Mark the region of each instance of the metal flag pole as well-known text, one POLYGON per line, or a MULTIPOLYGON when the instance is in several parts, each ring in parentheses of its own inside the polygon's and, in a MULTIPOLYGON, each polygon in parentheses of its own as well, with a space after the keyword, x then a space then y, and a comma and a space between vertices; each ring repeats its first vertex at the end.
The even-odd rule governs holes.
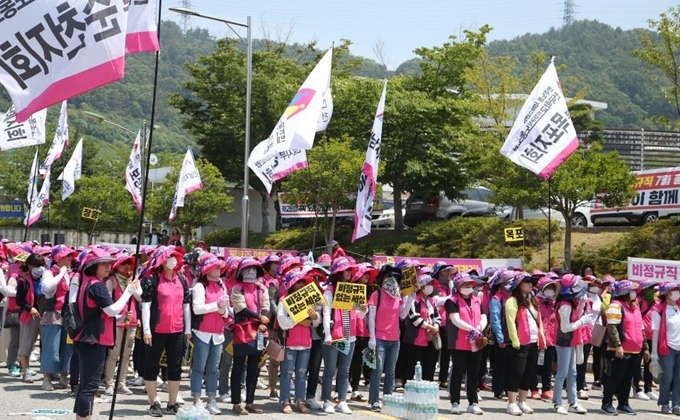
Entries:
MULTIPOLYGON (((37 176, 35 180, 33 179, 33 175, 38 173, 39 162, 37 158, 34 158, 35 164, 34 167, 32 163, 30 177, 31 175, 31 193, 29 199, 28 211, 26 216, 26 222, 23 240, 24 242, 27 240, 27 236, 29 227, 27 223, 31 213, 32 207, 33 194, 37 187, 37 180, 37 176), (35 181, 36 185, 34 187, 34 183, 35 181)), ((39 146, 36 146, 36 156, 39 150, 39 146)))
MULTIPOLYGON (((160 49, 155 52, 154 74, 152 96, 152 101, 148 143, 146 141, 147 124, 145 119, 143 126, 143 132, 142 143, 149 144, 142 156, 143 168, 142 191, 142 201, 137 232, 138 238, 136 246, 133 270, 133 280, 137 273, 142 236, 144 226, 144 213, 145 213, 147 185, 150 165, 150 153, 152 146, 157 96, 159 65, 160 49)), ((118 388, 121 376, 121 369, 127 371, 127 366, 123 366, 121 362, 126 343, 127 335, 125 332, 121 338, 121 342, 118 360, 118 365, 109 415, 109 420, 113 420, 113 416, 116 403, 118 388)), ((161 34, 161 26, 162 0, 158 0, 157 34, 159 41, 161 34)), ((128 312, 131 304, 131 300, 128 304, 128 312)), ((126 318, 126 328, 128 322, 126 318)))
POLYGON ((549 271, 552 267, 551 266, 551 214, 552 209, 551 204, 551 180, 549 177, 548 182, 548 268, 549 271))

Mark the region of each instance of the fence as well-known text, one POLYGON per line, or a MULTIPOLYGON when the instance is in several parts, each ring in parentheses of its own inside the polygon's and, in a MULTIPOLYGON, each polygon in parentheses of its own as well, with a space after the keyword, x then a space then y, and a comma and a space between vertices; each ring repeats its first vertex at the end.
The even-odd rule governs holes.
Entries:
MULTIPOLYGON (((100 232, 93 237, 93 243, 110 243, 129 244, 134 234, 127 233, 111 232, 100 232)), ((57 229, 32 228, 28 230, 27 240, 37 240, 43 243, 47 237, 54 244, 61 241, 55 240, 55 235, 60 233, 57 229)), ((61 232, 64 236, 63 243, 76 247, 88 245, 88 235, 84 232, 78 232, 74 230, 62 230, 61 232)), ((24 228, 18 228, 4 227, 0 229, 0 236, 14 242, 21 242, 24 238, 24 228)))
POLYGON ((617 151, 622 159, 626 162, 632 171, 680 166, 680 132, 639 130, 609 129, 603 131, 603 145, 604 151, 617 151))

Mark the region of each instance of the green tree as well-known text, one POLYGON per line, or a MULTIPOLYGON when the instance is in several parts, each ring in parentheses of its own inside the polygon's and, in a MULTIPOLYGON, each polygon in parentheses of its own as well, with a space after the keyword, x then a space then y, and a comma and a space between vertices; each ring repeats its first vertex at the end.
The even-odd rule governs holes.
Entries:
POLYGON ((218 169, 206 159, 198 159, 196 163, 201 179, 203 188, 193 192, 185 197, 184 207, 179 208, 177 217, 172 223, 167 222, 172 206, 181 167, 181 163, 175 164, 172 172, 167 176, 166 181, 157 188, 147 193, 148 212, 149 218, 158 223, 168 224, 184 232, 184 244, 188 243, 192 229, 207 225, 213 221, 220 212, 231 211, 232 197, 226 193, 227 188, 226 181, 218 169))

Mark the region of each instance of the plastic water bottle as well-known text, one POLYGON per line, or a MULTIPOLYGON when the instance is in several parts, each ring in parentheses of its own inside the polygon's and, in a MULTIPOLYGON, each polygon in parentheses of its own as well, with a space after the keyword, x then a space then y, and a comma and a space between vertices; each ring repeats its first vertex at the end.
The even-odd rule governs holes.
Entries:
POLYGON ((417 361, 415 368, 415 372, 414 379, 416 381, 422 381, 422 366, 420 362, 421 361, 417 361))
POLYGON ((537 364, 538 366, 542 366, 544 365, 545 357, 545 352, 544 350, 540 350, 538 356, 538 360, 537 364))
POLYGON ((264 348, 264 336, 262 332, 258 332, 257 335, 257 350, 262 351, 264 348))

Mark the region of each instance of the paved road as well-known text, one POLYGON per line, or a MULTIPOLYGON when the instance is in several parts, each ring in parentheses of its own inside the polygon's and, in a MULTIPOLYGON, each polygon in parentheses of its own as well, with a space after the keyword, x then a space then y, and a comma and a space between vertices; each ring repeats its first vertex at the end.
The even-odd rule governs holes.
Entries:
MULTIPOLYGON (((26 384, 8 376, 4 367, 0 379, 0 419, 15 419, 54 420, 75 418, 72 414, 63 416, 47 415, 32 415, 22 416, 9 414, 30 412, 35 409, 59 409, 72 410, 73 400, 67 391, 61 390, 50 392, 41 391, 40 380, 33 384, 26 384)), ((142 387, 131 387, 135 394, 131 396, 119 396, 113 418, 151 418, 147 413, 148 403, 142 387)), ((248 420, 278 419, 287 417, 280 412, 278 403, 268 400, 268 391, 258 391, 255 402, 266 411, 261 415, 248 415, 248 420)), ((511 419, 509 415, 505 414, 506 402, 491 399, 493 394, 483 391, 480 406, 485 412, 484 417, 502 418, 511 419)), ((631 400, 631 404, 638 412, 637 419, 675 418, 674 416, 662 415, 654 401, 631 400)), ((552 409, 552 405, 541 401, 531 401, 530 406, 535 409, 535 415, 523 415, 524 418, 558 419, 564 417, 556 414, 552 409)), ((367 404, 349 403, 354 412, 353 419, 375 420, 380 419, 391 419, 391 417, 369 411, 367 404)), ((601 392, 590 391, 591 397, 589 401, 581 401, 582 405, 589 410, 588 419, 598 419, 610 418, 599 413, 601 392)), ((440 391, 439 419, 454 418, 448 412, 449 404, 445 391, 440 391)), ((95 419, 107 419, 110 403, 98 401, 95 405, 95 419)), ((189 391, 188 376, 185 372, 182 381, 181 395, 189 402, 189 391)), ((232 404, 220 404, 223 411, 222 417, 234 417, 230 410, 232 404)), ((344 418, 342 414, 328 415, 314 412, 313 417, 344 418)), ((165 402, 168 394, 161 392, 159 397, 165 402)), ((467 407, 463 392, 463 408, 467 407)), ((464 414, 463 417, 472 418, 472 414, 464 414)), ((369 390, 361 388, 365 396, 369 390)), ((571 419, 579 415, 570 414, 571 419)), ((164 418, 169 419, 174 417, 166 416, 164 418)))

